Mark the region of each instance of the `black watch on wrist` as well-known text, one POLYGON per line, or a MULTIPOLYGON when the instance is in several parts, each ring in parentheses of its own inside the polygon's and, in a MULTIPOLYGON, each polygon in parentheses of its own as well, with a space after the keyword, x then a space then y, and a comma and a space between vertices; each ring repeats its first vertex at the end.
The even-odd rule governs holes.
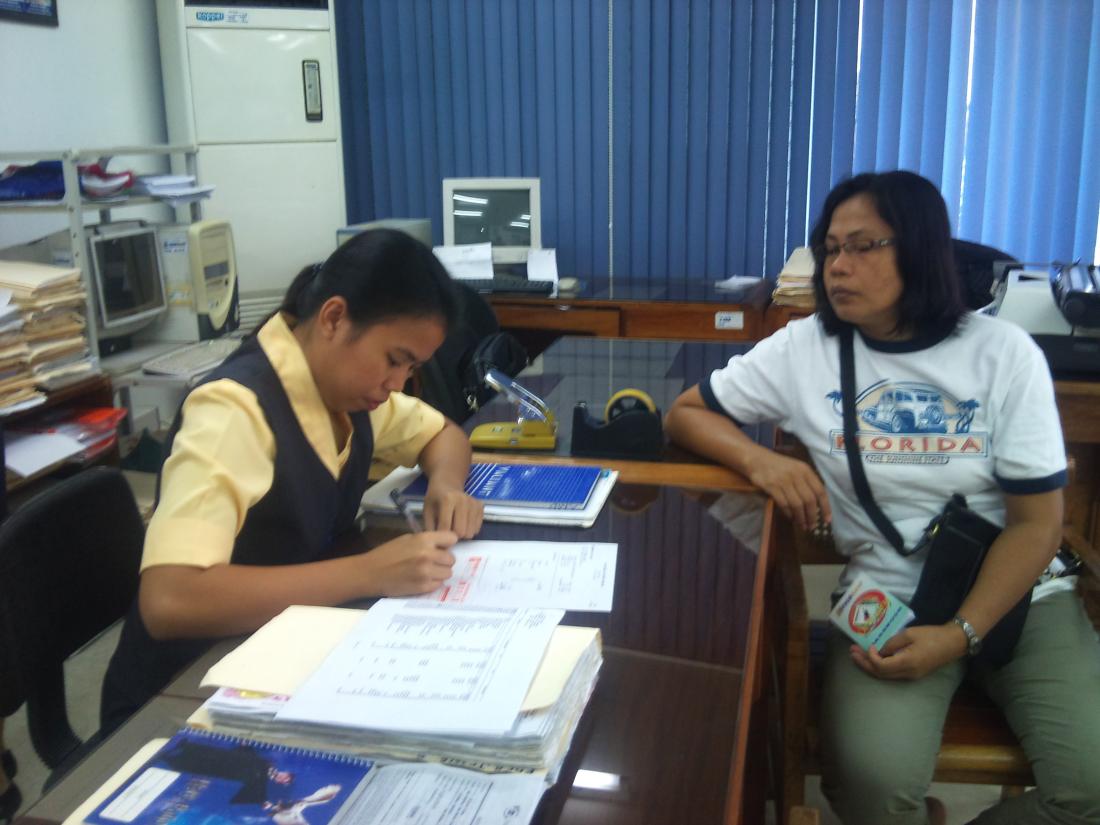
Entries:
POLYGON ((962 629, 967 639, 967 656, 974 657, 980 652, 982 645, 982 640, 970 623, 960 616, 956 615, 952 621, 962 629))

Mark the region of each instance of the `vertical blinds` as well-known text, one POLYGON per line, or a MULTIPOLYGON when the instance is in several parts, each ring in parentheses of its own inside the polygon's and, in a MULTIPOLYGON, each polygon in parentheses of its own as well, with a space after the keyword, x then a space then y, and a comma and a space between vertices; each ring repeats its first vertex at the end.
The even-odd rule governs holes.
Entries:
POLYGON ((537 176, 542 180, 542 245, 556 247, 561 273, 672 281, 754 273, 774 276, 793 247, 802 244, 829 187, 854 172, 903 168, 916 170, 941 186, 958 236, 993 245, 1029 262, 1094 257, 1100 205, 1100 3, 1090 0, 908 0, 466 0, 351 0, 336 4, 349 207, 353 219, 429 215, 440 240, 442 177, 537 176))

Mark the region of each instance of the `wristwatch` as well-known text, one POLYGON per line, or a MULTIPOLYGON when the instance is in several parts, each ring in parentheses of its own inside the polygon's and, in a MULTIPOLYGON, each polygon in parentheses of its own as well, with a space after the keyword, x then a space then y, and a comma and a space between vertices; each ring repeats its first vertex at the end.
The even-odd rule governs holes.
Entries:
POLYGON ((960 616, 956 615, 952 621, 961 628, 967 639, 967 655, 971 657, 975 656, 980 652, 982 645, 982 640, 970 623, 960 616))

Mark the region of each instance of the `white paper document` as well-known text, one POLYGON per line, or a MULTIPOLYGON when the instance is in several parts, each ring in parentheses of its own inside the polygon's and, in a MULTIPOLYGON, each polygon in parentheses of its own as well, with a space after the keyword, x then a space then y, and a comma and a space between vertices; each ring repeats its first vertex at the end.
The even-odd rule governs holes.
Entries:
POLYGON ((741 291, 757 285, 761 282, 760 276, 746 276, 734 275, 722 280, 716 281, 714 285, 716 289, 728 291, 741 291))
POLYGON ((413 823, 431 825, 516 825, 529 822, 546 786, 544 775, 486 774, 434 764, 391 764, 373 771, 360 794, 341 813, 341 821, 361 825, 389 825, 393 823, 413 823))
POLYGON ((558 280, 558 270, 556 260, 556 249, 543 249, 529 249, 527 260, 527 276, 530 281, 549 281, 556 284, 558 280))
POLYGON ((9 433, 5 440, 5 460, 7 468, 21 476, 25 477, 82 453, 86 446, 71 436, 58 433, 27 433, 23 434, 9 433))
POLYGON ((553 632, 565 612, 558 610, 455 607, 427 601, 384 599, 375 604, 277 714, 279 720, 366 729, 496 736, 510 731, 553 632))
POLYGON ((538 607, 585 611, 611 612, 618 544, 479 540, 462 542, 450 548, 456 558, 453 576, 436 591, 418 598, 449 604, 503 607, 538 607))
POLYGON ((490 243, 448 246, 434 246, 432 251, 453 279, 492 279, 494 274, 492 263, 492 251, 490 243))

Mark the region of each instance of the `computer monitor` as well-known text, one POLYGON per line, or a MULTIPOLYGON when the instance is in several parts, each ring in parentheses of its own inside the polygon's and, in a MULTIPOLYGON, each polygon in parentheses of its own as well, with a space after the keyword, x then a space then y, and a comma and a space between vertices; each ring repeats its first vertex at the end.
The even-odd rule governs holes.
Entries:
MULTIPOLYGON (((102 224, 88 228, 89 257, 95 288, 97 336, 102 342, 127 338, 160 316, 168 308, 156 228, 135 222, 118 224, 102 224)), ((100 344, 101 354, 120 347, 100 344)))
POLYGON ((495 264, 526 263, 529 248, 541 248, 540 183, 538 178, 443 178, 443 245, 462 245, 488 242, 492 244, 492 257, 495 264))
POLYGON ((376 229, 392 229, 404 232, 422 243, 429 248, 433 246, 432 227, 430 219, 426 218, 385 218, 342 227, 336 230, 336 243, 338 247, 354 236, 364 231, 376 229))

